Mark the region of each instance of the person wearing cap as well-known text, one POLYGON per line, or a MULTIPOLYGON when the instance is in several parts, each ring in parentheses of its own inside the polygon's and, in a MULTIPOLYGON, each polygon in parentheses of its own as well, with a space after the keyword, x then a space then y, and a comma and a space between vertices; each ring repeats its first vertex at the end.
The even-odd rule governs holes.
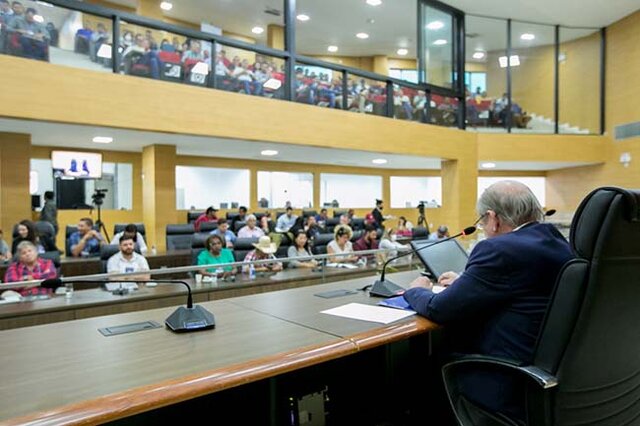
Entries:
POLYGON ((342 224, 335 227, 334 232, 334 240, 327 245, 327 254, 330 255, 329 260, 329 262, 338 263, 353 263, 359 260, 357 256, 353 255, 354 250, 350 239, 352 238, 353 232, 351 228, 347 225, 342 225, 342 224), (332 255, 347 254, 352 253, 348 256, 344 255, 340 256, 330 256, 332 255))
POLYGON ((259 242, 252 245, 256 248, 248 253, 244 259, 243 272, 249 272, 251 262, 259 260, 274 259, 274 262, 258 264, 254 265, 256 272, 275 272, 280 271, 284 268, 281 262, 276 261, 275 253, 277 250, 276 244, 272 242, 269 236, 261 236, 258 241, 259 242))
POLYGON ((431 241, 443 239, 449 237, 449 234, 448 227, 444 225, 440 225, 436 232, 430 234, 427 240, 431 240, 431 241))
POLYGON ((202 223, 207 222, 215 222, 219 221, 215 213, 219 210, 215 209, 212 205, 206 209, 205 213, 204 213, 197 218, 194 224, 195 231, 198 232, 200 227, 202 223))

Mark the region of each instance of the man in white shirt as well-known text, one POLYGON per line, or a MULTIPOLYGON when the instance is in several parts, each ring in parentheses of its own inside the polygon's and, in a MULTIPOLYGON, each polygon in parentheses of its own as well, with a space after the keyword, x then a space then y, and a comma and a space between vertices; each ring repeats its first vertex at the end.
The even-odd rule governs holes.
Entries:
MULTIPOLYGON (((149 271, 149 266, 147 260, 141 255, 134 251, 135 243, 133 237, 129 235, 125 235, 120 238, 119 245, 120 251, 109 258, 107 265, 107 273, 123 273, 142 272, 149 271)), ((140 274, 117 278, 118 281, 137 280, 150 280, 150 274, 140 274)))
POLYGON ((257 238, 261 237, 265 235, 263 230, 256 226, 257 219, 255 215, 252 214, 247 216, 246 225, 239 230, 237 236, 239 238, 257 238))
POLYGON ((295 223, 298 216, 292 214, 292 207, 286 207, 286 213, 278 218, 276 225, 276 232, 288 232, 295 223))
POLYGON ((135 224, 129 224, 125 226, 124 230, 114 235, 110 243, 112 245, 119 245, 120 239, 126 234, 131 236, 135 235, 134 243, 137 243, 141 254, 145 255, 148 249, 143 236, 138 232, 135 224))

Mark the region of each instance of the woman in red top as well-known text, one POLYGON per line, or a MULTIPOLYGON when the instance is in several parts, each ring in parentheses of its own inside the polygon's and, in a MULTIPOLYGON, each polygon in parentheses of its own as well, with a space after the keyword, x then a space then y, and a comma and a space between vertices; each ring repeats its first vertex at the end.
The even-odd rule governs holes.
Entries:
POLYGON ((407 221, 405 217, 404 216, 400 216, 398 222, 398 226, 396 231, 396 235, 400 237, 412 237, 412 230, 407 228, 407 221))
MULTIPOLYGON (((53 262, 49 259, 43 259, 38 257, 38 251, 35 245, 29 241, 22 241, 17 245, 18 261, 11 264, 8 268, 5 274, 5 282, 13 282, 37 280, 52 279, 57 277, 57 272, 53 262)), ((19 289, 17 291, 24 295, 47 293, 50 290, 39 287, 19 289)))

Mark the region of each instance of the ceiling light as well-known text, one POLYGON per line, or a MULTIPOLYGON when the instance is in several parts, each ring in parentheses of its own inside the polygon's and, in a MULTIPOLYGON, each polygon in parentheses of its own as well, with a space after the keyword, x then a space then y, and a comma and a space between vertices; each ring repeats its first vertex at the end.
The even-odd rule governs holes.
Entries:
MULTIPOLYGON (((512 67, 518 66, 520 65, 519 56, 517 55, 512 55, 509 62, 512 67)), ((507 56, 501 56, 498 58, 499 62, 499 66, 502 68, 506 68, 508 65, 507 60, 507 56)))
POLYGON ((530 41, 535 39, 535 35, 531 33, 524 33, 520 36, 521 40, 530 41))
POLYGON ((496 164, 492 162, 484 162, 486 163, 481 163, 481 168, 488 169, 492 169, 496 167, 496 164))
POLYGON ((330 52, 337 52, 338 50, 338 46, 332 45, 331 45, 327 47, 327 50, 330 52))
POLYGON ((397 54, 403 56, 407 55, 408 53, 408 49, 404 48, 401 48, 397 50, 397 54))
POLYGON ((440 21, 433 21, 426 25, 426 28, 430 30, 436 30, 440 29, 444 27, 444 23, 440 21))
POLYGON ((373 164, 377 164, 382 165, 380 164, 385 164, 389 161, 388 160, 380 158, 381 159, 373 159, 372 162, 373 164))
POLYGON ((251 29, 252 33, 257 34, 262 34, 264 32, 264 28, 260 27, 261 26, 256 26, 251 29))
POLYGON ((43 23, 44 22, 44 18, 40 15, 34 15, 33 18, 33 20, 39 23, 43 23))
POLYGON ((311 18, 308 15, 304 14, 298 14, 297 17, 298 20, 304 22, 308 21, 311 18))
POLYGON ((271 150, 267 149, 269 150, 263 150, 261 151, 261 155, 266 156, 273 156, 278 155, 279 152, 276 150, 271 150))
POLYGON ((162 10, 169 11, 173 8, 173 4, 172 3, 167 1, 164 1, 160 3, 160 7, 162 10))
POLYGON ((433 42, 433 45, 446 45, 448 43, 447 40, 443 39, 438 39, 433 42))
POLYGON ((473 59, 483 59, 485 56, 485 52, 479 51, 477 51, 472 54, 473 59))
POLYGON ((99 143, 106 144, 114 142, 112 137, 101 136, 97 136, 92 139, 92 141, 95 143, 99 143))
POLYGON ((357 33, 356 36, 357 38, 362 39, 367 39, 369 38, 369 34, 361 32, 362 33, 357 33))
POLYGON ((382 4, 382 0, 366 0, 366 3, 371 6, 378 6, 382 4))

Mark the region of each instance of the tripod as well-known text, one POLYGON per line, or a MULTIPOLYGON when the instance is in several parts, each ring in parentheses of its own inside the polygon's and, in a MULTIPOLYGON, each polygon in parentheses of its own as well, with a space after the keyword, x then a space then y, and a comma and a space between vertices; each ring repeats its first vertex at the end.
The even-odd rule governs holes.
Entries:
POLYGON ((423 204, 422 204, 418 206, 419 215, 418 217, 417 226, 422 226, 429 230, 429 227, 425 213, 424 206, 423 204))
POLYGON ((98 218, 95 223, 98 229, 98 232, 102 233, 108 243, 110 240, 106 227, 101 219, 101 210, 102 200, 94 200, 94 203, 96 207, 97 211, 98 218))

